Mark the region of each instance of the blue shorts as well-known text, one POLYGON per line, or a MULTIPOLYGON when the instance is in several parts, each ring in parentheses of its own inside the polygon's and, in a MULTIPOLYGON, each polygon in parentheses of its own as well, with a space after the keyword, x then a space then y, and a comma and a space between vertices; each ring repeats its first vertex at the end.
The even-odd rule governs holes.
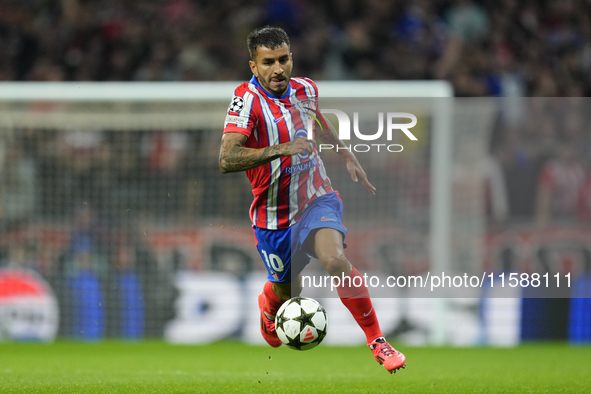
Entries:
POLYGON ((255 235, 258 250, 268 271, 268 281, 282 283, 289 283, 298 276, 308 263, 312 257, 316 257, 313 248, 313 243, 306 244, 305 241, 312 231, 322 228, 332 228, 342 233, 344 241, 347 230, 342 224, 343 205, 336 191, 319 197, 313 200, 304 211, 299 221, 288 229, 274 230, 255 228, 255 235), (307 246, 310 250, 305 250, 307 246))

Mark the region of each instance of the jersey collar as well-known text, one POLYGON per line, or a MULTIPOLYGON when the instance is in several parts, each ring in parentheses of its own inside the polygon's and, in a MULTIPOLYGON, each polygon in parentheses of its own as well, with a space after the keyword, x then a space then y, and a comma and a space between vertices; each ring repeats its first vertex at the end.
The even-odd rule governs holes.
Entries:
POLYGON ((284 99, 290 96, 291 92, 291 85, 289 81, 288 83, 288 88, 286 92, 282 96, 278 96, 271 93, 265 90, 260 84, 257 78, 253 75, 249 82, 253 84, 261 90, 268 98, 275 99, 284 99))

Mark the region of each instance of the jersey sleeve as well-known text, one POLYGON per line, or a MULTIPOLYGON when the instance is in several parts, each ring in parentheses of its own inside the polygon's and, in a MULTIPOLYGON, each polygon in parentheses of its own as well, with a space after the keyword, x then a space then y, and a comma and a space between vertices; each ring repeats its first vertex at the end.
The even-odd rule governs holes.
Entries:
POLYGON ((313 92, 314 95, 316 99, 317 101, 319 96, 318 92, 318 88, 314 81, 311 79, 306 77, 302 78, 311 85, 313 92))
MULTIPOLYGON (((309 107, 314 111, 320 111, 319 97, 318 92, 318 88, 314 81, 309 78, 305 77, 301 79, 306 82, 309 87, 307 90, 307 94, 311 102, 309 107)), ((312 122, 312 128, 315 133, 317 125, 316 122, 312 122)), ((322 123, 325 120, 321 120, 322 123)))
POLYGON ((240 133, 249 137, 254 129, 256 122, 256 115, 253 108, 255 97, 244 85, 240 85, 235 91, 228 108, 225 120, 223 133, 235 132, 240 133))

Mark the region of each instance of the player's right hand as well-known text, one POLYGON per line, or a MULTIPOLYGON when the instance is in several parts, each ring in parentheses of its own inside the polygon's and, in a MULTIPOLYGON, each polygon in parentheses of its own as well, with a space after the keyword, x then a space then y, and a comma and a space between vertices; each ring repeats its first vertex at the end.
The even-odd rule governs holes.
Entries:
POLYGON ((316 141, 313 139, 307 139, 303 137, 298 137, 290 142, 290 152, 291 156, 301 154, 301 155, 308 154, 312 154, 316 145, 316 141))

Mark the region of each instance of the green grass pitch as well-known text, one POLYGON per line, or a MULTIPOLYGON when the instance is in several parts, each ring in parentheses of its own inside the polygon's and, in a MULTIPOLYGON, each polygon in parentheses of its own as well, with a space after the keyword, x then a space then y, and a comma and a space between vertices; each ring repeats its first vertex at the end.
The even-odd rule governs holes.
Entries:
POLYGON ((201 346, 182 346, 149 341, 134 343, 108 341, 96 344, 61 342, 53 344, 28 344, 8 343, 0 344, 0 393, 289 393, 591 393, 591 347, 570 347, 565 344, 537 344, 505 349, 491 348, 459 348, 401 347, 408 359, 407 368, 391 375, 374 361, 370 351, 364 347, 335 347, 321 346, 308 352, 298 352, 290 349, 250 346, 235 342, 224 342, 201 346))

